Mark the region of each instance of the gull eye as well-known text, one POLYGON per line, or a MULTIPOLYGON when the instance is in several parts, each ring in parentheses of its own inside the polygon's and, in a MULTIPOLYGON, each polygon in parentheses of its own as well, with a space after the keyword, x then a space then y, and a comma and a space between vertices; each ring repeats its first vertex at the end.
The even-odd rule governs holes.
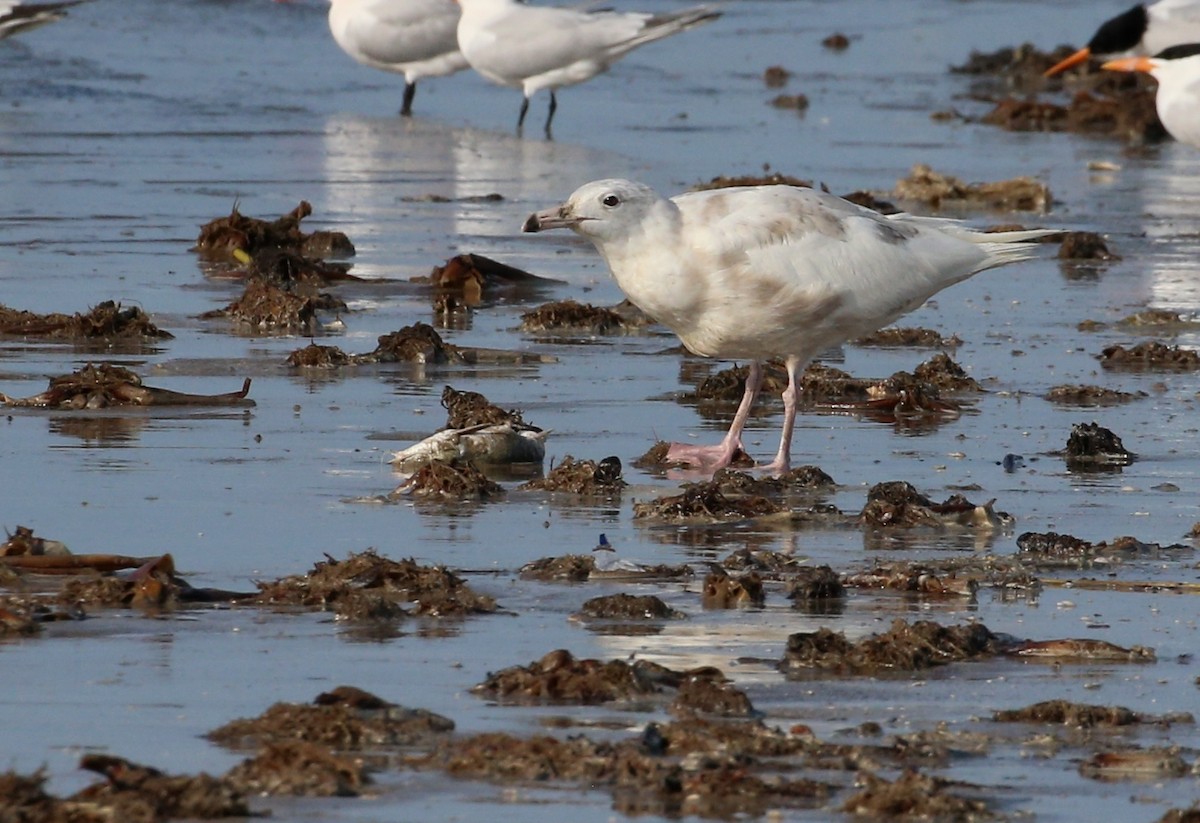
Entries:
POLYGON ((610 208, 613 208, 619 205, 621 201, 619 197, 615 194, 610 194, 603 196, 602 201, 603 205, 610 208))

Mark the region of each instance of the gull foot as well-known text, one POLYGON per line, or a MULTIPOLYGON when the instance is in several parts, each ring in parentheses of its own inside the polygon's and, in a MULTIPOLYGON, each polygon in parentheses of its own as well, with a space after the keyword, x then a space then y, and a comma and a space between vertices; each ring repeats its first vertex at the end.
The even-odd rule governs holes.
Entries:
POLYGON ((691 444, 671 443, 663 461, 669 465, 682 465, 711 475, 718 470, 729 466, 748 467, 754 463, 738 443, 731 448, 723 444, 708 446, 700 446, 691 444))

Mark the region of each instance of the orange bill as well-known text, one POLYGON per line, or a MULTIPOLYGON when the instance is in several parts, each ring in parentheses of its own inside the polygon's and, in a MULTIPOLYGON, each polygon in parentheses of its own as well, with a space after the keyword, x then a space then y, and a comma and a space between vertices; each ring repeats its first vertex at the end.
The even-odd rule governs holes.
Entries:
POLYGON ((1137 56, 1117 59, 1106 62, 1100 67, 1103 69, 1117 71, 1138 71, 1150 73, 1154 66, 1153 60, 1145 56, 1137 56))
POLYGON ((1043 77, 1051 77, 1069 69, 1084 62, 1091 56, 1091 52, 1088 47, 1084 47, 1053 66, 1044 72, 1043 77))

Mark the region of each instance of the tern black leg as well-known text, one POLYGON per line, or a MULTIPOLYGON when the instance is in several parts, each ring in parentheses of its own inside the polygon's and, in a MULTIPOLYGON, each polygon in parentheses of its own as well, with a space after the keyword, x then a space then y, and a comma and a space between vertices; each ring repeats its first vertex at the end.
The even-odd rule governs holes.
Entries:
POLYGON ((529 106, 529 98, 524 96, 520 111, 517 126, 517 132, 519 136, 522 132, 524 119, 525 119, 529 106))
POLYGON ((554 90, 550 90, 550 101, 548 115, 545 126, 545 135, 548 139, 552 139, 551 123, 557 108, 557 103, 554 90))
POLYGON ((400 113, 402 117, 411 117, 412 113, 412 105, 415 94, 416 87, 415 82, 406 83, 403 97, 402 106, 400 113))

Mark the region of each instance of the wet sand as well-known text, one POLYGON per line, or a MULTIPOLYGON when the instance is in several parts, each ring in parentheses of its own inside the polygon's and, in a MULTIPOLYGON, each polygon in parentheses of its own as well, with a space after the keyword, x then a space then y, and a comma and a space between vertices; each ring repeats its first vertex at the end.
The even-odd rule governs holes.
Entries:
MULTIPOLYGON (((7 767, 29 773, 45 765, 52 791, 66 794, 92 781, 76 768, 82 752, 118 754, 171 772, 224 771, 243 758, 199 737, 221 724, 346 683, 453 718, 459 732, 541 733, 549 716, 613 725, 634 734, 659 714, 610 707, 499 707, 468 693, 491 672, 567 647, 578 657, 650 659, 677 668, 718 665, 775 726, 807 725, 823 740, 870 720, 892 735, 936 728, 994 734, 990 713, 1057 697, 1157 713, 1195 710, 1195 623, 1192 595, 1044 588, 1036 597, 981 591, 973 603, 853 591, 840 615, 799 612, 770 584, 763 609, 704 610, 698 591, 707 564, 743 547, 781 551, 847 572, 884 560, 936 560, 985 551, 1012 556, 1021 532, 1063 532, 1096 542, 1128 534, 1148 543, 1181 544, 1196 521, 1195 372, 1106 372, 1095 358, 1105 347, 1153 338, 1192 348, 1197 335, 1122 328, 1115 321, 1148 307, 1195 314, 1200 154, 1170 143, 1131 155, 1120 142, 934 122, 929 113, 952 107, 982 113, 948 69, 969 53, 1033 40, 1042 48, 1086 38, 1097 23, 1093 4, 901 2, 863 5, 733 2, 720 22, 638 52, 607 75, 561 94, 553 143, 512 134, 520 95, 466 74, 420 84, 412 122, 397 118, 402 83, 351 63, 328 38, 323 3, 130 2, 85 4, 61 23, 0 44, 1 277, 4 304, 39 311, 83 311, 104 299, 139 305, 175 337, 131 353, 21 340, 0 340, 0 392, 23 398, 90 361, 117 361, 155 385, 199 394, 233 391, 249 376, 254 408, 76 412, 9 409, 4 420, 5 527, 24 525, 79 552, 170 553, 191 584, 240 589, 364 549, 453 567, 510 613, 455 621, 405 621, 384 637, 321 614, 279 614, 257 608, 187 609, 159 615, 116 609, 0 645, 6 676, 0 705, 7 767), (520 235, 521 220, 594 177, 634 176, 671 193, 718 175, 776 170, 828 184, 833 191, 888 190, 919 161, 972 182, 1037 175, 1057 200, 1048 215, 966 214, 977 225, 1015 222, 1101 232, 1122 259, 1087 267, 1042 258, 959 284, 902 321, 963 338, 952 357, 986 388, 958 419, 915 433, 852 414, 803 413, 798 422, 792 462, 820 465, 839 485, 822 502, 857 513, 874 483, 905 479, 937 501, 959 489, 1016 517, 1012 528, 867 535, 860 529, 763 525, 685 526, 634 521, 632 504, 678 492, 679 482, 631 467, 656 439, 717 438, 726 424, 674 399, 720 365, 663 353, 677 342, 661 332, 574 342, 517 332, 521 313, 546 300, 572 298, 607 307, 621 298, 592 248, 567 237, 520 235), (373 282, 339 287, 345 327, 316 341, 367 352, 381 334, 433 318, 428 289, 406 282, 461 252, 477 252, 560 282, 534 298, 503 296, 443 335, 456 345, 516 349, 557 359, 527 365, 382 365, 311 375, 283 364, 307 336, 247 334, 197 315, 230 303, 241 287, 209 276, 190 249, 202 224, 232 208, 270 219, 304 199, 314 205, 305 227, 343 230, 358 247, 352 272, 373 282), (504 502, 448 506, 364 502, 397 486, 389 455, 442 426, 443 387, 477 391, 550 431, 546 459, 621 457, 629 484, 619 501, 585 502, 507 487, 504 502), (885 630, 896 617, 967 623, 1027 638, 1083 637, 1155 648, 1158 663, 1046 665, 1005 659, 948 666, 914 678, 785 679, 774 667, 790 634, 826 626, 855 638, 885 630), (678 583, 556 585, 520 579, 516 570, 539 557, 590 552, 603 533, 624 559, 697 566, 699 577, 678 583), (621 591, 656 594, 688 616, 649 635, 605 635, 568 619, 588 597, 621 591), (1115 473, 1072 473, 1059 455, 1074 424, 1094 420, 1115 431, 1139 459, 1115 473), (1148 396, 1122 406, 1082 409, 1049 404, 1041 396, 1060 383, 1095 383, 1148 396), (804 114, 773 108, 761 72, 777 64, 795 73, 785 89, 810 98, 804 114), (842 53, 819 46, 835 30, 853 37, 842 53), (1024 457, 1011 473, 1000 464, 1009 453, 1024 457), (1085 319, 1109 326, 1081 333, 1085 319)), ((1016 733, 981 757, 955 757, 932 772, 983 786, 997 811, 1060 821, 1113 813, 1150 821, 1195 797, 1191 778, 1102 782, 1078 774, 1087 744, 1033 756, 1016 733)), ((283 820, 613 818, 608 791, 503 786, 394 769, 377 774, 373 800, 254 800, 283 820)), ((1186 552, 1048 573, 1043 577, 1195 582, 1195 557, 1186 552)), ((848 346, 829 363, 858 376, 885 377, 930 357, 932 351, 848 346)), ((1190 764, 1200 744, 1193 724, 1120 733, 1126 745, 1179 745, 1190 764)), ((750 422, 746 446, 761 460, 773 454, 782 409, 776 402, 750 422)), ((529 122, 540 123, 547 100, 535 97, 529 122)), ((847 788, 814 819, 832 817, 847 788)))

